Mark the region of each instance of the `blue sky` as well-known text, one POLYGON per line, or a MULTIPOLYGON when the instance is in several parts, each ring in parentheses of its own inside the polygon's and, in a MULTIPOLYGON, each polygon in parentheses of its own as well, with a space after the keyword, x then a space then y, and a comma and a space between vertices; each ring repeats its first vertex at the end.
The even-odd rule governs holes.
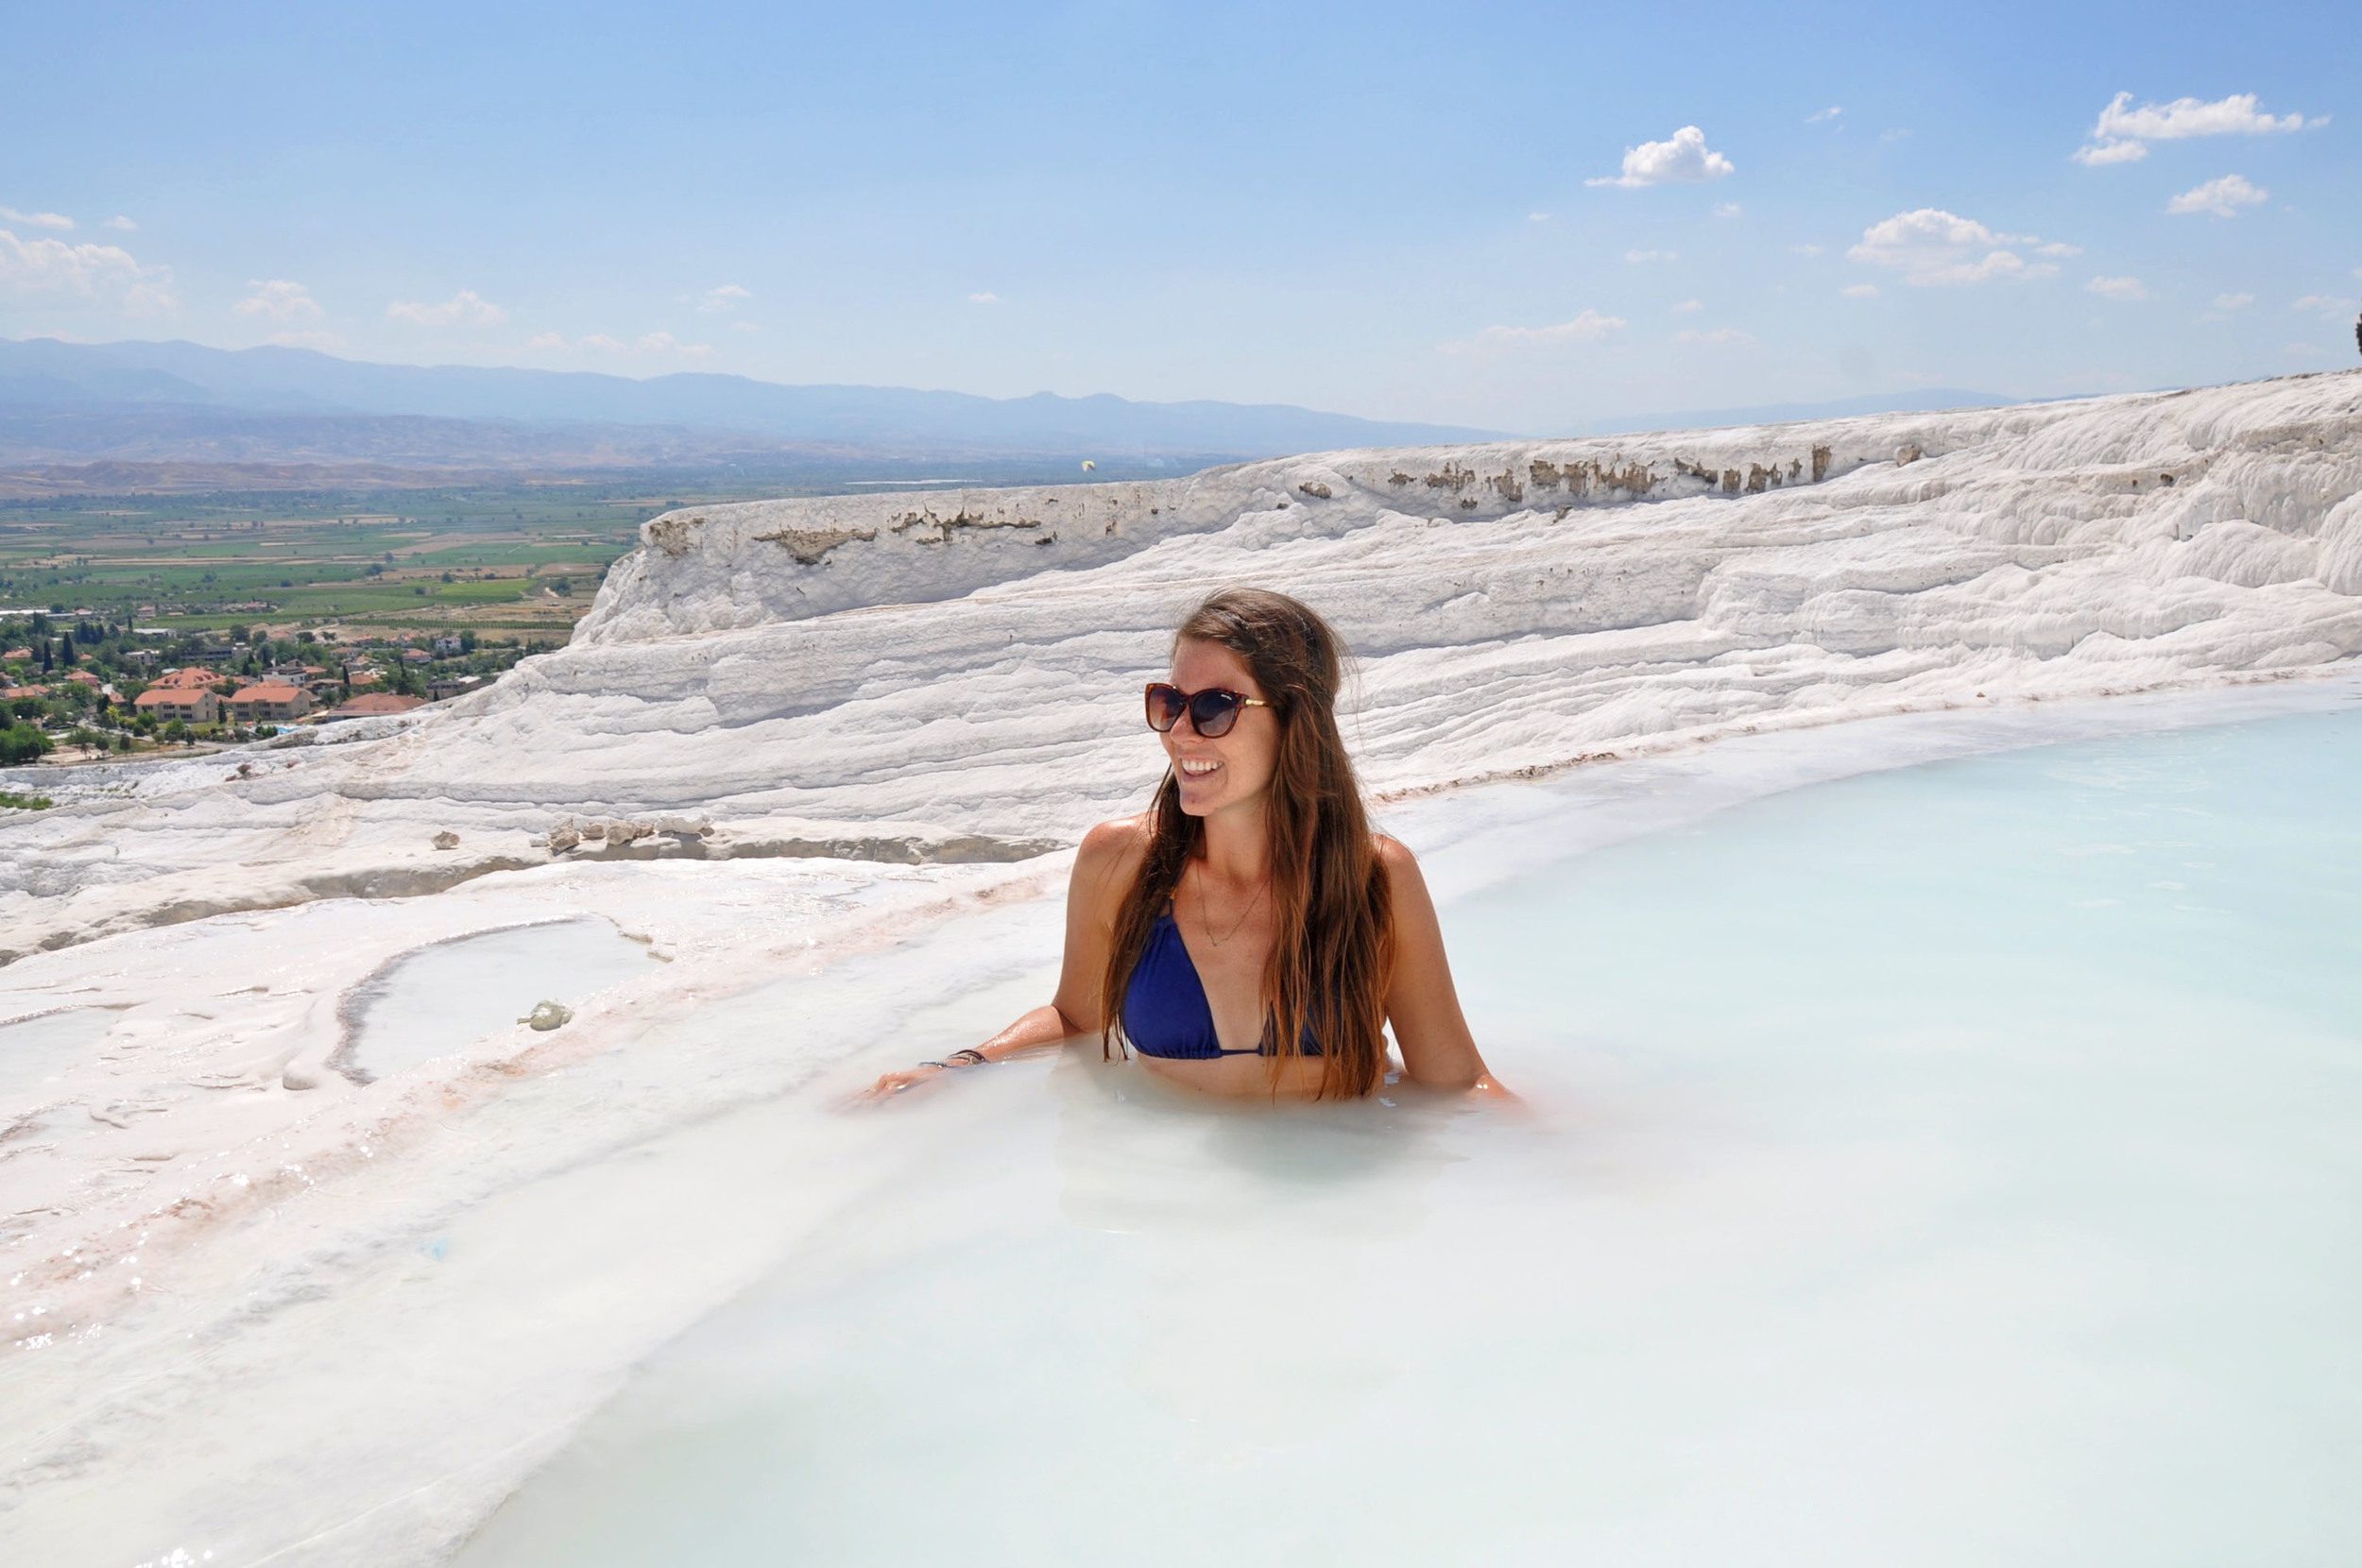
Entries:
POLYGON ((2226 381, 2350 364, 2362 279, 2362 32, 2351 5, 1813 7, 1797 12, 1704 3, 1673 7, 1131 5, 830 9, 711 4, 676 16, 644 6, 11 7, 9 90, 0 96, 0 335, 305 343, 358 358, 659 372, 702 367, 778 380, 1264 401, 1538 432, 1623 413, 1710 408, 1937 386, 2031 395, 2226 381))

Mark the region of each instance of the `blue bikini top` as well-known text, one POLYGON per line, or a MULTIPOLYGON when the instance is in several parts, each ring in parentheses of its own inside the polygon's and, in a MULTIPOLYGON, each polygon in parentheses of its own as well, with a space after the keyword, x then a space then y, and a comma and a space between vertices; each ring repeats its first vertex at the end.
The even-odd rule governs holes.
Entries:
MULTIPOLYGON (((1145 948, 1127 981, 1121 1013, 1124 1033, 1142 1054, 1166 1059, 1210 1059, 1230 1054, 1276 1054, 1261 1048, 1222 1048, 1199 974, 1186 947, 1169 905, 1154 926, 1145 948)), ((1308 1020, 1299 1045, 1303 1055, 1316 1057, 1322 1053, 1308 1020)))

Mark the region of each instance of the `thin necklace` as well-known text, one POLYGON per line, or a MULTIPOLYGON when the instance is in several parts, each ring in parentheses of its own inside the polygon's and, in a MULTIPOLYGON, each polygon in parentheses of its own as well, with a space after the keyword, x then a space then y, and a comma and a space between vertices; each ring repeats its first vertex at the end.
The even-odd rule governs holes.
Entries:
POLYGON ((1235 937, 1258 906, 1269 886, 1269 873, 1258 887, 1257 895, 1232 929, 1229 938, 1215 938, 1207 912, 1207 907, 1204 895, 1202 874, 1200 891, 1201 923, 1205 928, 1209 940, 1216 948, 1225 945, 1226 941, 1235 937))

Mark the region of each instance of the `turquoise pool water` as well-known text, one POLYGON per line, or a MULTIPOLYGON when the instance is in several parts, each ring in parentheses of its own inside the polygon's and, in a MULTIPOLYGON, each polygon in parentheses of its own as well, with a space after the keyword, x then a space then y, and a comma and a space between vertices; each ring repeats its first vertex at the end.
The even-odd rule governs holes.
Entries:
POLYGON ((1874 774, 1762 799, 1684 827, 1555 861, 1444 912, 1462 996, 1497 1070, 1534 1100, 1527 1118, 1396 1095, 1372 1106, 1243 1111, 1195 1104, 1091 1057, 992 1069, 893 1106, 908 1138, 772 1277, 671 1344, 489 1522, 459 1560, 479 1566, 678 1562, 1881 1564, 2343 1564, 2362 1558, 2362 712, 2341 711, 2068 744, 1874 774))

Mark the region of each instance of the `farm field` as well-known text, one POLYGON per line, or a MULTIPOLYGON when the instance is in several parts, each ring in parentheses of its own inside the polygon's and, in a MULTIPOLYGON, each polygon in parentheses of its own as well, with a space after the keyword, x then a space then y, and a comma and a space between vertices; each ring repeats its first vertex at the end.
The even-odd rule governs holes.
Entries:
POLYGON ((189 631, 253 624, 289 630, 333 624, 390 632, 460 628, 562 639, 589 605, 607 566, 635 545, 639 523, 687 498, 608 485, 560 482, 368 494, 223 493, 175 497, 117 497, 0 503, 0 607, 92 612, 103 618, 189 631))

